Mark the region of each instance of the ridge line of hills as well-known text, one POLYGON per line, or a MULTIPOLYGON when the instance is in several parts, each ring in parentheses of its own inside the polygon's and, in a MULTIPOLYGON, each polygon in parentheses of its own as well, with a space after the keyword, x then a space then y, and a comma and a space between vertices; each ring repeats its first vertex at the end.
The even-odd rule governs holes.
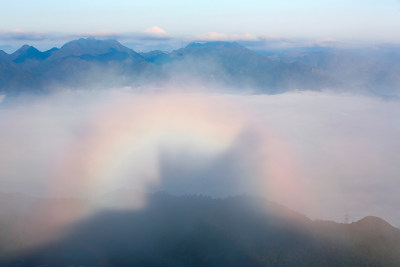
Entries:
POLYGON ((400 47, 383 47, 379 49, 362 50, 318 49, 308 51, 303 49, 295 50, 287 50, 264 56, 234 42, 211 42, 191 43, 184 47, 171 52, 157 51, 138 53, 115 40, 98 40, 91 38, 82 38, 65 43, 61 48, 54 48, 42 52, 32 46, 25 45, 10 55, 0 50, 0 94, 13 95, 24 93, 46 93, 59 88, 103 88, 146 85, 161 86, 168 82, 185 85, 193 82, 226 87, 238 92, 249 90, 254 93, 276 94, 293 90, 339 90, 360 91, 385 96, 397 95, 400 82, 400 47))
MULTIPOLYGON (((62 231, 54 225, 59 223, 60 216, 55 214, 62 214, 61 219, 68 221, 68 214, 73 215, 86 207, 83 200, 75 199, 33 199, 20 194, 0 194, 0 222, 2 226, 0 230, 0 266, 36 266, 41 265, 58 266, 63 265, 122 266, 267 266, 397 266, 400 262, 400 231, 379 217, 369 216, 350 224, 337 223, 330 221, 314 221, 301 214, 280 205, 254 197, 240 196, 217 199, 201 196, 173 196, 166 193, 149 194, 148 204, 143 208, 135 211, 125 210, 105 209, 77 222, 72 222, 62 231), (28 250, 18 250, 18 246, 22 247, 36 238, 48 235, 55 228, 61 235, 56 239, 33 246, 28 250), (4 218, 7 210, 13 214, 4 218), (20 208, 9 208, 14 205, 20 208), (24 214, 24 210, 30 214, 24 214)), ((114 197, 121 197, 121 193, 115 193, 114 197)))

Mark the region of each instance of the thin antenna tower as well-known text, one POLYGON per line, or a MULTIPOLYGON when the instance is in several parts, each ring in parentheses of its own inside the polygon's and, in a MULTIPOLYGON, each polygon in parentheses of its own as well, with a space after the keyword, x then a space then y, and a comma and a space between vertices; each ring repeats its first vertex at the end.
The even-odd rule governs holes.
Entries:
POLYGON ((344 224, 349 224, 349 216, 350 218, 348 211, 346 210, 344 217, 344 224))

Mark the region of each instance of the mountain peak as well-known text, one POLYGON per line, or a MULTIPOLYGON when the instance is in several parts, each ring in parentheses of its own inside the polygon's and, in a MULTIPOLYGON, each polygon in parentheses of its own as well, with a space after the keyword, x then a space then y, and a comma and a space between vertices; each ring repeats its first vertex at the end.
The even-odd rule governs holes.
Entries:
POLYGON ((235 42, 213 41, 211 42, 194 42, 190 43, 184 48, 179 49, 172 52, 171 55, 176 55, 180 56, 184 55, 203 56, 207 54, 209 55, 213 55, 218 57, 222 56, 235 57, 240 54, 248 59, 250 55, 252 57, 255 53, 235 42))
POLYGON ((20 54, 28 51, 33 51, 37 52, 35 51, 41 52, 34 47, 26 44, 25 44, 22 46, 17 50, 13 53, 12 54, 12 55, 16 54, 20 54))
POLYGON ((367 216, 362 219, 354 223, 364 226, 373 227, 377 227, 381 228, 383 227, 394 228, 394 227, 384 220, 378 217, 374 216, 367 216))
POLYGON ((28 59, 32 59, 41 60, 45 58, 46 58, 46 54, 45 54, 34 47, 29 45, 24 44, 23 46, 13 53, 12 53, 10 57, 13 62, 19 63, 23 62, 28 59))
POLYGON ((64 47, 72 45, 88 46, 86 45, 95 46, 103 46, 107 45, 110 46, 122 46, 117 40, 113 39, 107 39, 101 40, 103 39, 97 39, 93 37, 90 37, 86 38, 80 38, 76 40, 73 40, 67 43, 62 47, 64 47))
POLYGON ((96 55, 108 53, 111 49, 115 49, 116 51, 123 52, 129 52, 133 51, 126 47, 121 44, 116 40, 112 39, 103 40, 99 40, 92 37, 87 38, 79 38, 81 39, 71 41, 62 46, 59 52, 62 52, 63 56, 65 54, 77 56, 86 55, 96 55))
POLYGON ((22 47, 17 50, 18 51, 26 51, 32 47, 32 46, 26 44, 25 43, 22 47))
POLYGON ((52 53, 50 59, 58 59, 72 57, 79 57, 89 59, 100 56, 108 59, 106 60, 117 58, 120 60, 129 58, 138 61, 144 61, 143 57, 131 49, 123 45, 116 40, 112 39, 101 40, 91 37, 87 38, 82 38, 75 40, 69 42, 62 46, 59 50, 52 53))
POLYGON ((370 236, 376 237, 380 237, 384 236, 388 237, 393 236, 400 236, 400 230, 396 228, 384 220, 378 217, 372 216, 368 216, 356 222, 351 224, 351 226, 354 230, 369 233, 370 236))

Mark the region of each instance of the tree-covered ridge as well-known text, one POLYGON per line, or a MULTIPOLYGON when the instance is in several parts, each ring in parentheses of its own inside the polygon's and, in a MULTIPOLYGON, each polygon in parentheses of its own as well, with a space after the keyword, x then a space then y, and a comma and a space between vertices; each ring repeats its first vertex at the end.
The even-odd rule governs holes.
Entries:
MULTIPOLYGON (((200 196, 188 196, 176 197, 163 193, 152 194, 146 208, 136 211, 126 211, 106 210, 69 227, 62 238, 28 252, 19 254, 15 258, 4 261, 4 265, 27 266, 47 265, 52 266, 68 265, 107 266, 398 266, 400 262, 400 231, 378 217, 368 217, 350 224, 345 224, 328 221, 313 221, 302 215, 282 206, 257 198, 242 196, 219 199, 200 196)), ((82 206, 82 202, 74 200, 57 201, 58 208, 67 210, 77 206, 82 206)))

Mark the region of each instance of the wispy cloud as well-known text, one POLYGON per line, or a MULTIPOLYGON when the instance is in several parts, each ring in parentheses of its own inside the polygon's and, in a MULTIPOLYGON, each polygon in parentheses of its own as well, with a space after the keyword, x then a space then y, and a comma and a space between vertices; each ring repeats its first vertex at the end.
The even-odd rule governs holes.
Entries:
POLYGON ((164 40, 168 40, 172 38, 171 35, 161 28, 156 26, 147 29, 141 32, 117 32, 104 30, 100 31, 80 33, 71 36, 78 37, 86 37, 88 36, 97 38, 102 39, 106 38, 110 38, 128 41, 138 41, 155 40, 160 41, 164 40))
POLYGON ((0 40, 13 40, 32 41, 36 41, 40 40, 53 39, 57 37, 55 34, 49 33, 34 32, 21 30, 22 29, 14 29, 12 30, 8 30, 0 31, 0 40))
POLYGON ((105 38, 126 39, 137 39, 139 40, 154 39, 158 40, 163 39, 170 39, 171 35, 164 30, 156 26, 154 26, 141 32, 120 32, 105 30, 101 30, 92 32, 72 33, 65 33, 43 32, 26 31, 21 29, 6 30, 0 31, 0 40, 6 40, 13 41, 11 40, 24 41, 34 41, 57 40, 62 40, 81 37, 96 37, 101 39, 105 38))

